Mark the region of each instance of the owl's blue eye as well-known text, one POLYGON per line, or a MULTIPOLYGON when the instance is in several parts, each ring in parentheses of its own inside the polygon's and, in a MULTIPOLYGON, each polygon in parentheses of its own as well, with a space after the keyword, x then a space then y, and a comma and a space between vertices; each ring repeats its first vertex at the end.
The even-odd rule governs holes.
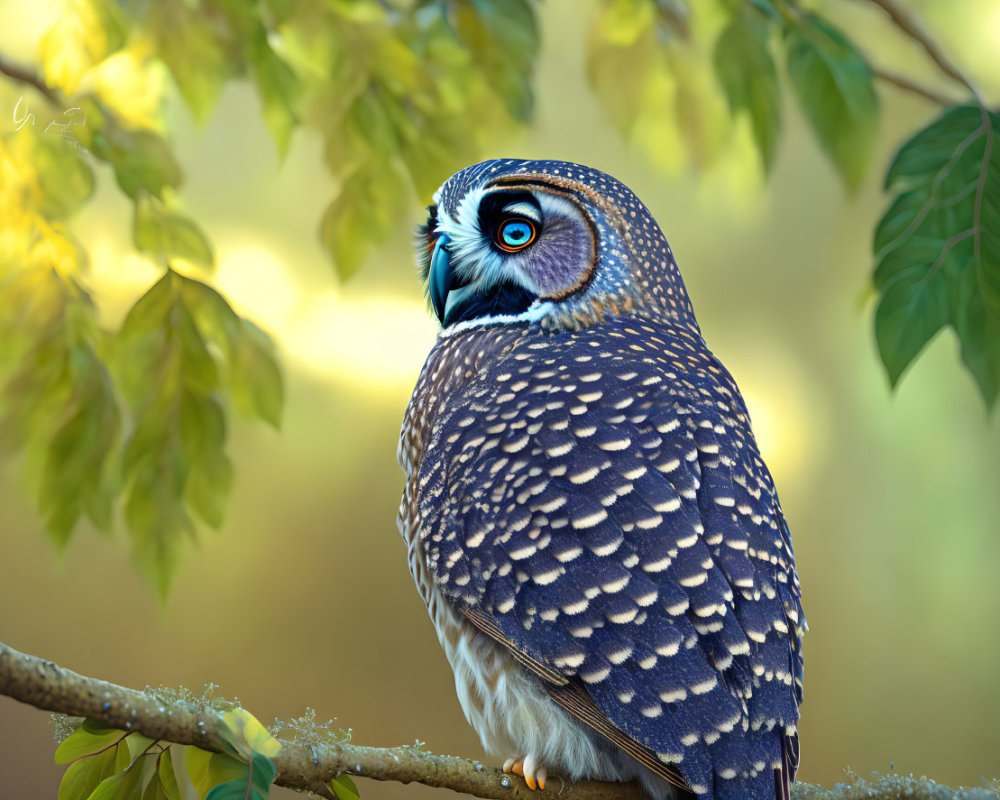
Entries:
POLYGON ((536 239, 537 233, 534 223, 530 220, 523 218, 512 218, 504 221, 499 227, 496 234, 496 244, 502 249, 508 252, 517 252, 524 249, 536 239))

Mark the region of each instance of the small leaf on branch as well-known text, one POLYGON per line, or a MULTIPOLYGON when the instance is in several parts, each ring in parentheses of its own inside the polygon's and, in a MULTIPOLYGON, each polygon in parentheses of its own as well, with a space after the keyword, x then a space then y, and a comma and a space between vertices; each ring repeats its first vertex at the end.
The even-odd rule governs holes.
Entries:
POLYGON ((292 131, 299 122, 297 107, 303 89, 298 77, 291 67, 272 50, 266 39, 266 34, 261 30, 260 38, 252 49, 250 57, 257 90, 262 102, 262 112, 264 121, 276 143, 279 152, 283 157, 287 152, 292 131))
MULTIPOLYGON (((140 763, 132 762, 122 766, 120 761, 116 763, 116 774, 106 777, 98 786, 89 797, 88 800, 130 800, 138 796, 140 786, 145 776, 146 767, 153 765, 151 759, 140 763)), ((122 751, 128 749, 119 747, 119 758, 122 751)))
POLYGON ((533 109, 532 74, 539 47, 539 34, 534 9, 527 0, 473 0, 454 5, 455 31, 469 49, 483 74, 514 119, 525 123, 529 120, 533 109))
POLYGON ((133 198, 143 190, 161 199, 165 188, 178 186, 182 179, 181 169, 165 140, 158 134, 148 129, 127 127, 118 122, 114 115, 93 102, 83 104, 89 124, 80 131, 81 142, 97 157, 111 164, 115 171, 117 182, 124 192, 133 198))
POLYGON ((31 139, 30 162, 37 173, 41 214, 48 219, 64 219, 76 212, 93 193, 95 182, 93 170, 86 160, 83 150, 72 140, 63 136, 39 134, 32 128, 20 131, 21 139, 31 139))
POLYGON ((818 15, 804 12, 798 20, 786 28, 786 39, 788 74, 799 103, 821 146, 834 163, 849 190, 856 189, 864 176, 874 148, 878 119, 878 104, 874 89, 872 72, 863 56, 844 34, 818 15))
POLYGON ((92 755, 124 739, 127 734, 122 731, 108 727, 93 719, 85 719, 79 728, 60 743, 54 755, 55 764, 67 764, 79 758, 92 755))
MULTIPOLYGON (((104 752, 88 757, 83 758, 70 764, 60 781, 57 800, 87 800, 102 782, 116 773, 116 748, 112 747, 104 752)), ((119 736, 123 733, 119 731, 119 736)))
POLYGON ((361 800, 359 791, 356 785, 350 776, 346 774, 342 774, 331 780, 328 784, 336 796, 338 800, 361 800))
POLYGON ((1000 116, 972 105, 951 107, 902 146, 887 173, 886 189, 897 196, 878 224, 873 241, 877 262, 873 280, 880 296, 875 319, 875 331, 881 357, 893 386, 925 345, 945 325, 953 326, 961 344, 962 359, 976 380, 988 406, 992 406, 1000 393, 1000 162, 1000 116))
MULTIPOLYGON (((223 754, 210 752, 190 745, 185 750, 185 763, 189 778, 197 793, 199 798, 205 798, 213 788, 231 781, 237 781, 244 778, 247 774, 248 768, 246 764, 231 756, 223 754)), ((246 781, 242 786, 246 789, 246 781)))
POLYGON ((589 35, 587 59, 588 78, 599 99, 623 135, 643 150, 652 162, 668 172, 677 172, 688 162, 702 169, 713 163, 722 150, 731 127, 729 112, 704 50, 687 29, 677 27, 674 15, 660 12, 655 3, 644 0, 605 0, 589 35))
POLYGON ((773 164, 781 123, 781 92, 776 69, 768 47, 769 34, 767 26, 756 19, 754 15, 741 6, 741 11, 730 21, 717 40, 714 52, 714 67, 733 113, 746 113, 749 117, 755 140, 766 173, 773 164))
POLYGON ((256 752, 272 758, 281 751, 281 745, 250 712, 242 708, 236 708, 225 713, 222 718, 224 725, 219 731, 221 738, 243 757, 248 757, 256 752))
POLYGON ((411 190, 391 165, 382 167, 373 159, 346 177, 337 197, 328 206, 321 223, 321 239, 332 256, 339 276, 345 280, 357 272, 375 242, 385 239, 393 229, 400 212, 409 196, 411 190))
POLYGON ((188 106, 198 120, 205 120, 214 108, 223 87, 233 70, 230 57, 220 34, 224 32, 223 16, 209 15, 199 5, 171 0, 154 0, 148 13, 148 29, 156 42, 156 53, 167 66, 188 106))
MULTIPOLYGON (((172 755, 173 745, 163 750, 157 758, 155 771, 143 795, 142 800, 182 800, 181 792, 173 766, 172 755)), ((189 748, 189 752, 194 750, 196 748, 189 748)))
POLYGON ((145 192, 139 192, 135 201, 133 233, 134 243, 139 250, 164 259, 181 258, 205 269, 214 268, 214 254, 210 243, 198 225, 191 219, 167 208, 160 200, 145 192))

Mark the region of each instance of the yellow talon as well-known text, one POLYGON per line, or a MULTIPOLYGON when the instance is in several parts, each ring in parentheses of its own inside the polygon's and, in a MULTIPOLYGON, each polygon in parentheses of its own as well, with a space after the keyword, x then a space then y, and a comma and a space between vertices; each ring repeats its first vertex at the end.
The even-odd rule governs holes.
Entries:
POLYGON ((547 771, 544 766, 540 766, 534 756, 517 756, 506 760, 503 766, 503 773, 513 773, 524 778, 526 784, 530 790, 544 790, 547 778, 547 771))

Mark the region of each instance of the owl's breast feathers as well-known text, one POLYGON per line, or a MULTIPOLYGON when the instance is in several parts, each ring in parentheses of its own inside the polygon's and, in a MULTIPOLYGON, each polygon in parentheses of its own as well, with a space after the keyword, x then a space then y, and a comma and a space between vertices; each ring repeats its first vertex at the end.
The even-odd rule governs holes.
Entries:
POLYGON ((804 624, 790 540, 770 475, 760 458, 736 384, 695 333, 666 321, 614 319, 581 331, 546 332, 536 325, 473 328, 440 339, 423 371, 405 420, 399 458, 410 477, 401 510, 428 573, 449 604, 512 652, 566 709, 644 763, 651 756, 674 766, 694 793, 709 797, 785 794, 797 761, 797 723, 802 673, 800 638, 804 624))

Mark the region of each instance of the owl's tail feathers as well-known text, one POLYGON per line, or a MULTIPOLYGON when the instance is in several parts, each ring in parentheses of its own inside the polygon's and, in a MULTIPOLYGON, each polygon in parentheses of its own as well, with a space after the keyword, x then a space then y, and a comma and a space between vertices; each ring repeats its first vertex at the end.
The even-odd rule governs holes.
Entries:
MULTIPOLYGON (((745 773, 735 776, 716 773, 714 783, 713 791, 703 797, 715 800, 765 800, 790 800, 790 784, 794 780, 798 765, 798 737, 794 734, 790 736, 781 735, 781 744, 780 761, 776 762, 773 769, 764 769, 756 773, 745 773)), ((699 794, 699 800, 704 799, 699 794)))
POLYGON ((799 759, 799 741, 797 731, 794 735, 782 737, 782 768, 774 770, 775 788, 775 800, 790 800, 790 784, 795 778, 798 769, 799 759))

